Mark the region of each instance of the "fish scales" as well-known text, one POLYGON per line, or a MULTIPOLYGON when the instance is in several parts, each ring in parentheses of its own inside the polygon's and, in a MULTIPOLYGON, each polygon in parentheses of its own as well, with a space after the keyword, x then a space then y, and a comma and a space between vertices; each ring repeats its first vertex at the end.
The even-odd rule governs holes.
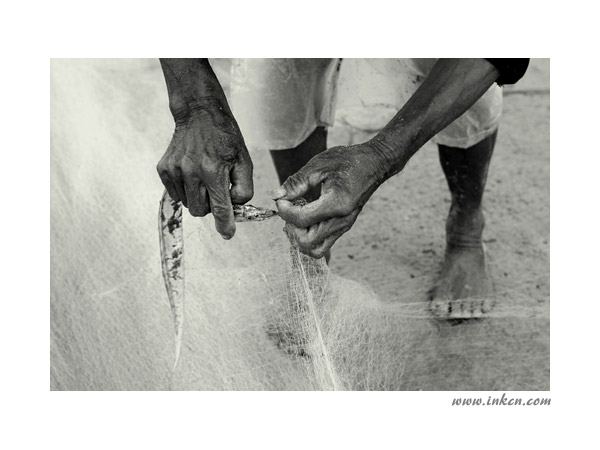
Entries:
POLYGON ((159 230, 162 271, 173 318, 176 336, 175 359, 173 369, 175 369, 181 352, 183 331, 185 290, 184 265, 184 247, 182 219, 182 204, 174 201, 165 190, 160 202, 159 213, 159 230))

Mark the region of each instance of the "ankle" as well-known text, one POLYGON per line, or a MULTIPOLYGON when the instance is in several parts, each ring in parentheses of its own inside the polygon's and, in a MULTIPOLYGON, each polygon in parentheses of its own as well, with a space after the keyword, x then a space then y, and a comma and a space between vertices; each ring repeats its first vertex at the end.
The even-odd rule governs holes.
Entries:
POLYGON ((485 219, 481 207, 469 208, 461 207, 457 205, 453 204, 450 209, 446 224, 446 240, 448 245, 463 247, 478 247, 482 245, 482 235, 485 224, 485 219))

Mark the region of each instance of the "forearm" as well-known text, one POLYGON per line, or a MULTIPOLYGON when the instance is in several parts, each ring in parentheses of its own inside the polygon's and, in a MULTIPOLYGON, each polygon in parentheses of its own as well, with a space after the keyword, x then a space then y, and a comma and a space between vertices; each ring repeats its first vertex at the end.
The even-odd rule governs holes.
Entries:
POLYGON ((161 58, 160 61, 167 87, 169 98, 169 106, 174 118, 177 123, 187 120, 194 111, 216 106, 225 112, 231 114, 222 88, 207 59, 173 59, 161 58))
POLYGON ((499 72, 492 64, 483 59, 439 59, 423 83, 407 103, 376 137, 371 141, 381 154, 384 170, 382 177, 386 179, 402 170, 410 158, 431 138, 465 112, 482 96, 498 77, 499 72))

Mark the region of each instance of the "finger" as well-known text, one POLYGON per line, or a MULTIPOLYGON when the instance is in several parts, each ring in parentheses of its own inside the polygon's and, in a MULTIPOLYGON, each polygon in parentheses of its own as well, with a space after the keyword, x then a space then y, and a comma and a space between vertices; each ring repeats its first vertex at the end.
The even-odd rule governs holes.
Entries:
POLYGON ((283 185, 272 193, 274 200, 282 199, 289 200, 293 200, 303 196, 314 187, 320 185, 326 177, 325 173, 320 170, 314 169, 308 165, 306 165, 296 173, 287 178, 283 185))
POLYGON ((235 164, 230 174, 230 180, 232 185, 230 191, 230 197, 233 204, 244 204, 252 199, 254 193, 253 188, 253 165, 249 155, 245 151, 244 154, 240 154, 240 161, 235 164))
POLYGON ((301 228, 307 228, 318 223, 334 217, 342 217, 350 214, 353 210, 348 201, 345 201, 331 189, 324 189, 319 198, 312 202, 302 205, 295 205, 291 202, 285 199, 279 200, 276 203, 280 217, 289 222, 301 228))
POLYGON ((332 218, 314 225, 308 228, 300 228, 288 223, 288 233, 292 235, 295 241, 302 248, 308 251, 318 246, 331 236, 339 233, 343 234, 350 229, 355 221, 358 214, 358 210, 349 215, 341 218, 332 218))
POLYGON ((314 258, 319 259, 325 256, 338 239, 345 233, 339 232, 332 235, 327 238, 319 245, 313 248, 308 254, 314 258))
POLYGON ((168 173, 172 184, 176 191, 179 199, 185 207, 188 207, 188 200, 185 191, 183 174, 180 168, 172 168, 168 173))
POLYGON ((188 207, 189 211, 192 216, 201 217, 207 215, 210 210, 209 201, 206 189, 200 179, 196 177, 189 176, 185 178, 184 183, 185 190, 189 205, 188 207))
POLYGON ((210 207, 212 213, 215 219, 215 225, 217 230, 224 239, 230 239, 234 236, 236 227, 235 226, 233 210, 229 189, 229 173, 223 171, 216 176, 210 183, 206 181, 206 188, 208 192, 210 207))
POLYGON ((180 200, 179 196, 168 174, 164 170, 162 173, 159 169, 159 176, 168 194, 175 203, 179 202, 180 200))
POLYGON ((328 242, 332 236, 337 236, 336 239, 343 234, 350 230, 354 223, 360 211, 358 210, 350 215, 342 218, 333 218, 312 226, 308 229, 295 227, 293 224, 286 224, 287 229, 287 233, 291 240, 305 253, 311 254, 321 247, 324 242, 328 242))
POLYGON ((344 227, 336 232, 327 236, 323 241, 316 244, 309 245, 305 245, 300 241, 304 241, 307 237, 309 231, 305 229, 299 229, 290 224, 286 224, 285 230, 289 237, 291 242, 295 245, 297 245, 301 252, 317 259, 324 257, 334 244, 350 227, 344 227))
POLYGON ((210 207, 210 203, 209 199, 208 192, 205 185, 202 183, 200 184, 199 193, 199 197, 200 195, 202 209, 199 212, 199 217, 203 217, 207 215, 211 212, 210 207))

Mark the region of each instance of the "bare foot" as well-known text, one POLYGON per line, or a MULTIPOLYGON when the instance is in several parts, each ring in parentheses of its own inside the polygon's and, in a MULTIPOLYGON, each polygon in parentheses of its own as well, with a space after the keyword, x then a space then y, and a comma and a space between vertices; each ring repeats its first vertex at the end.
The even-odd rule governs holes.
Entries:
POLYGON ((448 240, 445 257, 438 280, 431 294, 431 311, 435 316, 445 319, 459 319, 480 317, 493 309, 494 303, 490 295, 492 291, 492 284, 486 267, 485 254, 481 236, 484 224, 483 216, 480 211, 466 218, 458 218, 459 214, 451 211, 448 219, 447 228, 448 240))

